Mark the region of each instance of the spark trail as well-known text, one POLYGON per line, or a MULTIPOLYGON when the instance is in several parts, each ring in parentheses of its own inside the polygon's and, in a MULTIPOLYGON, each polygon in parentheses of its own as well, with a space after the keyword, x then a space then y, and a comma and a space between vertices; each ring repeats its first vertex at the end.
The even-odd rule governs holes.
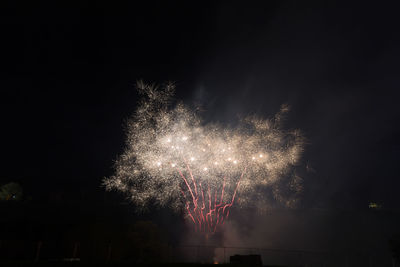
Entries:
POLYGON ((285 105, 272 119, 264 119, 254 116, 241 120, 235 128, 224 126, 220 124, 204 124, 196 113, 182 104, 170 105, 175 86, 169 84, 161 89, 138 81, 138 89, 143 97, 135 113, 128 122, 126 147, 124 152, 115 163, 115 175, 104 180, 107 190, 115 189, 123 192, 139 207, 146 208, 150 203, 162 206, 167 205, 177 210, 185 210, 188 219, 194 224, 197 231, 212 233, 218 230, 228 218, 233 205, 247 206, 266 200, 260 190, 271 188, 274 200, 289 203, 282 189, 282 181, 295 192, 301 191, 301 186, 298 182, 299 178, 292 171, 298 163, 303 149, 303 138, 298 130, 289 131, 281 130, 281 120, 288 109, 285 105))

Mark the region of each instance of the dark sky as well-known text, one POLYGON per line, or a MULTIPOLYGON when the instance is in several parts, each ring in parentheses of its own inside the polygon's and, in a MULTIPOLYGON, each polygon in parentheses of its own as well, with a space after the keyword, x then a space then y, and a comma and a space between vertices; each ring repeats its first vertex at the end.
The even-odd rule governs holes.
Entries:
POLYGON ((305 188, 303 207, 366 208, 370 200, 380 202, 386 207, 397 208, 400 202, 398 166, 400 147, 400 134, 398 102, 400 43, 397 7, 375 2, 367 4, 305 2, 265 1, 251 4, 228 1, 145 1, 141 4, 119 5, 113 2, 34 2, 19 4, 9 1, 1 11, 1 126, 2 167, 0 182, 18 181, 33 198, 45 197, 49 192, 63 192, 68 197, 85 192, 90 196, 102 193, 101 179, 111 174, 113 161, 124 148, 124 122, 135 109, 137 96, 134 86, 137 79, 161 83, 170 79, 177 83, 177 98, 189 103, 203 103, 206 120, 232 121, 240 114, 257 113, 267 118, 277 112, 281 104, 287 103, 292 107, 286 127, 301 129, 308 140, 303 162, 316 171, 304 174, 305 188))

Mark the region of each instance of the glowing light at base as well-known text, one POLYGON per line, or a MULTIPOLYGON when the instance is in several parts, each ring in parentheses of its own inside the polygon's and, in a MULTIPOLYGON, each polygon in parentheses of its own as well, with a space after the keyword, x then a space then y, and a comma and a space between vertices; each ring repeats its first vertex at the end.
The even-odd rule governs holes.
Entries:
POLYGON ((138 89, 143 97, 136 112, 129 120, 127 126, 127 138, 125 150, 116 162, 114 175, 104 180, 107 189, 123 191, 138 207, 146 208, 150 205, 168 206, 176 210, 184 210, 187 217, 193 224, 196 230, 205 233, 213 233, 221 227, 229 217, 232 206, 237 205, 244 208, 267 201, 262 191, 270 189, 276 201, 287 202, 282 192, 280 182, 284 177, 288 187, 297 192, 301 190, 300 178, 293 173, 294 167, 298 164, 303 150, 303 138, 298 130, 282 130, 281 124, 283 116, 288 110, 288 106, 282 106, 281 110, 271 119, 263 119, 256 116, 247 117, 239 121, 235 127, 225 126, 219 123, 204 124, 198 114, 181 103, 171 105, 174 88, 170 83, 161 89, 138 82, 138 89))

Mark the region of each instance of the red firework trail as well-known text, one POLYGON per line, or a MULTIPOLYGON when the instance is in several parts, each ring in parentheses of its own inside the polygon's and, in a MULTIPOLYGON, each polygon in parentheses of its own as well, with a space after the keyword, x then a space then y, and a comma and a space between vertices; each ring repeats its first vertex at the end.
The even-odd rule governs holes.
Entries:
POLYGON ((230 210, 234 203, 237 192, 241 181, 246 171, 247 167, 245 167, 238 180, 234 188, 230 201, 224 203, 225 188, 226 182, 226 178, 224 175, 222 185, 219 189, 211 190, 209 182, 206 188, 203 189, 201 182, 198 185, 189 165, 186 162, 186 167, 192 181, 191 185, 184 174, 178 169, 176 169, 186 185, 186 190, 179 188, 184 198, 187 215, 193 223, 196 231, 207 233, 215 233, 219 227, 225 223, 229 216, 230 210), (191 196, 191 200, 186 196, 187 192, 191 196), (208 195, 208 199, 205 198, 205 194, 208 195), (217 200, 219 197, 219 204, 217 200))

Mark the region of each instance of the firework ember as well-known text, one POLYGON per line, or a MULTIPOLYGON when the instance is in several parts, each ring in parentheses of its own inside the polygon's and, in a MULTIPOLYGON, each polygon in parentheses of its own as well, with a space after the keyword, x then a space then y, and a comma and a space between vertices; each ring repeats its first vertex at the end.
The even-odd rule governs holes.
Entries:
POLYGON ((255 193, 261 188, 273 188, 275 200, 280 198, 279 190, 274 187, 282 177, 287 177, 300 158, 303 146, 303 139, 298 130, 283 131, 280 124, 283 114, 289 109, 285 106, 270 120, 262 119, 254 116, 241 120, 236 127, 224 127, 219 124, 204 124, 196 113, 182 104, 170 105, 174 87, 170 84, 161 89, 138 82, 138 89, 144 97, 136 112, 128 122, 127 139, 125 151, 116 162, 116 171, 114 176, 104 179, 107 189, 115 189, 125 192, 136 205, 145 208, 150 204, 167 205, 177 210, 184 210, 188 218, 194 225, 197 231, 212 233, 218 230, 228 218, 233 205, 249 206, 256 198, 258 202, 263 200, 263 195, 255 193))

